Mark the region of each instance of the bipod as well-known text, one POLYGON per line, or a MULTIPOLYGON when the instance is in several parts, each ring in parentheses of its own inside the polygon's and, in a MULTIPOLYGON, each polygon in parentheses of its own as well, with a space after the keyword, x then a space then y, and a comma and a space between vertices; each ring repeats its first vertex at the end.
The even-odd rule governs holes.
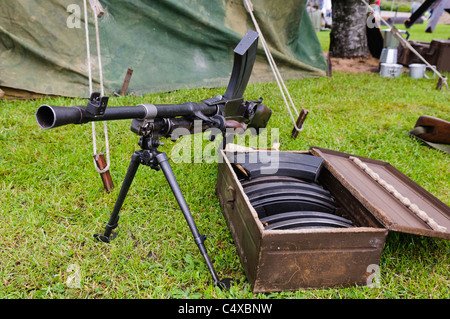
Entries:
POLYGON ((118 225, 119 213, 135 175, 138 169, 141 164, 148 166, 154 170, 162 170, 181 209, 188 224, 195 241, 205 261, 214 280, 214 284, 218 286, 222 289, 230 287, 228 280, 220 280, 215 270, 204 243, 206 239, 206 235, 200 235, 192 215, 179 186, 166 154, 157 150, 158 146, 162 145, 158 139, 147 135, 141 137, 139 144, 142 149, 133 153, 131 160, 112 213, 103 235, 99 234, 93 235, 97 240, 108 243, 115 238, 117 234, 112 232, 118 225))

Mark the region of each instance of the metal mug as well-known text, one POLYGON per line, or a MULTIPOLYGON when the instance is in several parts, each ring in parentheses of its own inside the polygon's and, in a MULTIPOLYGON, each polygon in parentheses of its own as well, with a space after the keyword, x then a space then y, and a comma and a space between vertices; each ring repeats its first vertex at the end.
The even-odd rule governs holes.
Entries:
MULTIPOLYGON (((420 79, 424 77, 428 79, 430 78, 425 74, 425 72, 427 68, 431 69, 436 67, 434 66, 430 67, 424 64, 415 63, 409 65, 410 71, 410 76, 411 78, 420 79)), ((433 79, 435 76, 435 74, 433 74, 433 79)))

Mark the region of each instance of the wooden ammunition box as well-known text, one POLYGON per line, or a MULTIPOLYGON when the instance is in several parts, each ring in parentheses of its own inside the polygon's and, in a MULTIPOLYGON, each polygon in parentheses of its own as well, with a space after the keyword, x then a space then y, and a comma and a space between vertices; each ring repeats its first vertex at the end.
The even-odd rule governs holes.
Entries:
POLYGON ((221 150, 217 179, 216 191, 223 213, 237 249, 238 254, 248 280, 252 286, 253 292, 293 291, 303 288, 326 288, 340 286, 363 285, 371 284, 370 279, 373 275, 374 267, 378 266, 388 231, 395 231, 450 239, 450 208, 407 177, 388 163, 315 147, 307 151, 299 152, 321 157, 325 160, 319 176, 319 182, 330 191, 336 201, 336 213, 353 221, 355 227, 351 228, 285 230, 265 230, 249 200, 225 152, 221 150), (382 179, 395 187, 397 191, 419 207, 442 228, 435 230, 383 187, 351 159, 358 158, 382 179))
MULTIPOLYGON (((430 42, 418 41, 408 41, 411 45, 427 62, 436 67, 437 70, 443 72, 450 72, 450 59, 448 58, 450 54, 450 40, 436 39, 430 42)), ((406 66, 410 64, 417 63, 423 63, 423 61, 409 49, 405 48, 400 45, 398 48, 398 62, 406 66)))

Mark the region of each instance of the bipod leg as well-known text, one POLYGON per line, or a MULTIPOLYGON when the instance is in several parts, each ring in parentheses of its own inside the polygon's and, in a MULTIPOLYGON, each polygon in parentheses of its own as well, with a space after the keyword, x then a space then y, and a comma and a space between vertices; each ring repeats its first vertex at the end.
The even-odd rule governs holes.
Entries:
POLYGON ((220 280, 215 270, 211 260, 208 254, 204 242, 207 236, 200 235, 192 215, 182 193, 174 174, 167 157, 166 153, 159 153, 156 157, 158 164, 161 168, 183 213, 191 231, 193 235, 195 243, 196 243, 201 253, 205 260, 214 281, 214 284, 219 286, 221 288, 227 288, 228 284, 220 280))
POLYGON ((132 156, 125 178, 123 182, 117 199, 112 213, 110 217, 109 221, 105 228, 105 231, 103 235, 99 234, 94 234, 94 238, 104 242, 108 243, 115 238, 116 233, 113 233, 113 237, 111 239, 112 230, 116 228, 118 224, 119 217, 119 213, 137 170, 141 162, 141 155, 142 151, 136 151, 132 156))

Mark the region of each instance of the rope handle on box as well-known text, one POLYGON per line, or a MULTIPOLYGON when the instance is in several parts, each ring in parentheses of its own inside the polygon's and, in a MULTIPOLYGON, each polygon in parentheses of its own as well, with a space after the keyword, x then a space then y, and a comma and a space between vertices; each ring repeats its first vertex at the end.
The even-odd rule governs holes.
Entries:
POLYGON ((349 159, 351 160, 367 174, 396 198, 417 216, 427 224, 434 230, 444 232, 448 229, 445 227, 440 225, 430 217, 422 210, 415 204, 411 202, 408 198, 399 193, 395 188, 395 187, 383 180, 379 175, 369 168, 367 164, 363 163, 360 159, 350 155, 349 159))

